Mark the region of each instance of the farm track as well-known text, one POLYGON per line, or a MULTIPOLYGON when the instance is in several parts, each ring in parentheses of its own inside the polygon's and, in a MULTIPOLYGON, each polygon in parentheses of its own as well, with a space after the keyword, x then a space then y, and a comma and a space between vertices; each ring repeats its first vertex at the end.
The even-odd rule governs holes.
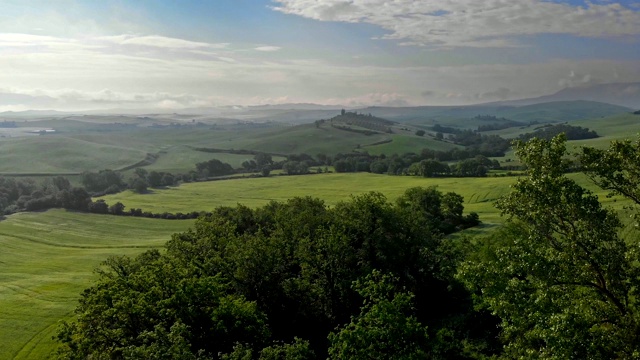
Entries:
POLYGON ((12 358, 20 358, 29 359, 33 357, 31 355, 37 347, 39 343, 41 343, 44 338, 46 338, 42 335, 48 332, 51 333, 53 328, 57 327, 57 323, 46 326, 36 333, 19 349, 13 354, 12 358), (36 338, 38 340, 34 343, 33 343, 36 338))
MULTIPOLYGON (((81 172, 50 172, 40 173, 24 172, 0 173, 0 176, 15 177, 43 177, 66 176, 79 176, 84 172, 80 171, 81 172)), ((137 167, 142 167, 146 166, 151 165, 156 162, 158 157, 162 155, 161 154, 164 150, 157 153, 147 153, 144 159, 137 162, 133 164, 114 169, 114 171, 125 171, 133 169, 137 167)))
POLYGON ((24 240, 35 243, 50 246, 63 248, 78 249, 144 249, 157 248, 157 246, 133 245, 106 245, 102 246, 90 245, 75 245, 63 244, 52 242, 45 240, 36 239, 32 238, 32 237, 0 232, 0 236, 4 236, 11 237, 24 240))

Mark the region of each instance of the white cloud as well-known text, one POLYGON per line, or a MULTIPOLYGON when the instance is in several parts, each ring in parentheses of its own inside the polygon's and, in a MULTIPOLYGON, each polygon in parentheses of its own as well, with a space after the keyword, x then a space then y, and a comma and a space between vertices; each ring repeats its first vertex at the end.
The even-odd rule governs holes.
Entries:
POLYGON ((253 49, 264 52, 271 52, 278 51, 282 48, 281 47, 275 46, 260 46, 253 49))
POLYGON ((585 37, 600 37, 631 36, 640 34, 640 12, 631 7, 626 7, 616 3, 597 4, 589 2, 583 7, 540 0, 458 0, 454 1, 378 0, 274 0, 279 4, 273 7, 276 11, 322 21, 337 21, 355 23, 367 23, 379 26, 390 32, 381 38, 398 40, 407 45, 423 45, 439 47, 502 47, 519 45, 515 37, 525 35, 548 34, 567 34, 585 37))
POLYGON ((162 48, 185 49, 211 48, 218 49, 226 48, 230 43, 220 43, 214 44, 202 42, 197 42, 181 39, 155 35, 144 36, 122 35, 117 35, 115 36, 105 36, 94 38, 97 40, 123 45, 134 45, 156 47, 162 48))
POLYGON ((31 107, 24 105, 8 105, 4 106, 0 105, 0 112, 10 112, 8 111, 17 112, 26 111, 32 109, 31 107))
POLYGON ((71 39, 67 39, 50 36, 35 35, 18 33, 0 33, 0 46, 7 48, 16 47, 44 46, 51 47, 66 47, 78 45, 78 41, 71 39))
POLYGON ((21 103, 4 105, 4 107, 24 110, 29 109, 47 109, 51 108, 66 109, 93 109, 97 108, 126 107, 172 108, 177 109, 198 106, 212 106, 216 105, 215 101, 205 96, 198 96, 186 94, 176 94, 165 92, 143 93, 132 93, 116 91, 109 89, 104 89, 97 91, 83 91, 75 89, 17 89, 0 89, 0 93, 4 97, 12 96, 18 97, 21 103))
POLYGON ((123 35, 100 41, 90 37, 77 39, 17 34, 0 34, 0 67, 3 87, 12 89, 0 93, 21 94, 25 96, 2 96, 1 106, 26 106, 36 109, 76 110, 103 108, 180 108, 196 106, 245 105, 285 102, 311 102, 352 106, 383 105, 446 105, 545 95, 559 90, 566 86, 623 81, 640 81, 640 64, 636 61, 590 60, 557 60, 540 63, 505 65, 425 66, 406 67, 333 65, 326 59, 284 59, 278 52, 265 56, 250 45, 238 50, 231 48, 192 47, 172 43, 172 48, 119 44, 132 37, 123 35))
POLYGON ((476 94, 475 97, 479 100, 487 101, 496 100, 505 100, 511 97, 513 92, 508 88, 502 87, 495 90, 476 94))
POLYGON ((393 93, 370 93, 353 97, 339 98, 330 98, 322 101, 323 104, 332 105, 342 105, 352 107, 379 106, 388 106, 395 107, 410 106, 413 102, 405 94, 393 93))

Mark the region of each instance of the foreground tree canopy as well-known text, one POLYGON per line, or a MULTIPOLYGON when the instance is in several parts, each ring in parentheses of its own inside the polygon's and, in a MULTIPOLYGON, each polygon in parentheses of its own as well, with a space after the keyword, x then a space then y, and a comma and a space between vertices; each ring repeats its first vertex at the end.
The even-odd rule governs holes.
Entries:
MULTIPOLYGON (((633 231, 630 238, 624 239, 619 236, 621 223, 615 212, 602 207, 597 197, 564 175, 565 137, 559 136, 550 141, 536 139, 516 145, 516 153, 528 169, 528 177, 519 180, 510 195, 502 199, 496 206, 513 221, 492 237, 486 252, 461 267, 461 276, 471 289, 475 289, 480 303, 501 319, 502 339, 506 345, 502 356, 507 358, 578 359, 628 359, 640 357, 639 299, 640 273, 637 232, 633 231)), ((618 142, 607 151, 584 149, 579 157, 584 168, 597 183, 637 201, 632 194, 637 193, 640 148, 638 143, 618 142)))
MULTIPOLYGON (((198 220, 192 230, 173 236, 163 252, 149 251, 135 258, 119 257, 106 260, 97 283, 83 293, 74 320, 62 324, 57 336, 61 344, 58 355, 63 359, 118 359, 122 358, 187 359, 485 359, 489 358, 554 359, 640 359, 640 259, 637 232, 628 228, 620 235, 623 224, 615 211, 603 207, 596 196, 565 175, 568 164, 564 135, 549 140, 534 139, 516 144, 516 152, 528 173, 513 186, 513 191, 496 204, 508 219, 505 226, 471 242, 451 233, 478 224, 477 214, 463 215, 463 198, 454 193, 442 194, 434 188, 410 188, 393 204, 379 193, 364 194, 330 208, 320 200, 309 197, 271 203, 261 208, 223 207, 198 220)), ((598 185, 624 197, 627 205, 640 205, 640 142, 614 142, 608 150, 584 149, 578 156, 583 170, 598 185)))
POLYGON ((98 358, 242 359, 358 358, 364 351, 379 359, 418 358, 428 354, 448 359, 462 353, 463 340, 472 338, 464 326, 472 312, 469 295, 453 277, 456 265, 461 259, 462 251, 444 235, 478 224, 477 214, 463 215, 463 198, 455 194, 442 194, 434 188, 412 188, 393 204, 378 193, 369 193, 328 208, 320 199, 294 198, 285 203, 273 202, 261 208, 251 209, 243 206, 218 208, 209 216, 199 219, 192 230, 176 235, 168 242, 165 252, 149 251, 135 258, 111 258, 105 263, 98 282, 83 293, 74 321, 63 324, 58 335, 61 358, 72 359, 98 358), (377 343, 373 349, 367 346, 370 341, 377 343))

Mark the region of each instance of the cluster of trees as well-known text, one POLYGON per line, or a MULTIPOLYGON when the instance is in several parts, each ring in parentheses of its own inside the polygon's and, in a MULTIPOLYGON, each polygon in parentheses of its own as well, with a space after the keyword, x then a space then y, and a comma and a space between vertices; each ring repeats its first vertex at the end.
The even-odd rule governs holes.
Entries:
POLYGON ((6 215, 22 211, 37 211, 52 208, 63 208, 72 210, 89 211, 91 203, 91 199, 90 195, 84 188, 71 186, 70 182, 65 177, 56 177, 38 181, 28 178, 16 178, 0 177, 0 214, 6 215))
POLYGON ((61 326, 57 339, 61 342, 60 357, 65 359, 94 358, 275 359, 358 358, 367 352, 374 358, 392 358, 394 353, 414 356, 431 354, 446 358, 461 354, 464 342, 484 341, 482 334, 470 334, 463 326, 475 324, 479 318, 473 314, 469 295, 454 277, 455 266, 462 253, 456 242, 443 236, 479 222, 476 214, 463 215, 463 198, 453 193, 443 194, 433 188, 412 188, 392 204, 379 193, 366 194, 328 208, 321 200, 306 197, 271 203, 261 208, 251 209, 243 206, 218 208, 211 215, 198 219, 193 230, 173 236, 163 252, 149 251, 135 258, 117 257, 107 260, 97 283, 83 293, 74 320, 61 326))
POLYGON ((307 174, 309 169, 309 166, 307 161, 286 161, 282 166, 282 168, 283 172, 289 175, 298 175, 307 174))
POLYGON ((559 124, 557 125, 552 125, 544 126, 536 130, 535 132, 523 134, 519 136, 519 140, 527 141, 535 137, 547 140, 550 140, 563 132, 568 140, 579 140, 596 138, 600 136, 594 131, 583 127, 564 124, 559 124))
POLYGON ((428 177, 439 177, 452 176, 456 177, 485 176, 489 169, 496 169, 500 167, 498 160, 491 160, 481 154, 473 157, 467 157, 456 163, 451 165, 435 159, 443 158, 448 160, 455 156, 469 156, 470 152, 455 150, 447 152, 441 152, 425 149, 421 154, 407 153, 400 155, 395 154, 391 156, 362 154, 338 154, 334 157, 333 165, 336 172, 367 172, 396 175, 404 174, 428 177))
MULTIPOLYGON (((243 206, 219 208, 197 221, 193 230, 173 236, 163 252, 151 250, 135 258, 117 257, 106 260, 98 281, 83 293, 74 320, 62 324, 57 335, 62 359, 101 358, 258 359, 490 359, 634 359, 640 355, 640 244, 633 226, 620 235, 621 223, 615 211, 603 207, 596 196, 565 175, 566 137, 560 136, 549 141, 537 138, 515 147, 528 172, 496 206, 509 218, 506 225, 489 235, 470 242, 463 237, 444 236, 478 222, 476 215, 463 216, 462 198, 454 193, 443 194, 432 188, 411 188, 393 204, 375 192, 356 197, 329 208, 319 199, 298 198, 252 210, 243 206)), ((613 143, 608 150, 585 148, 578 156, 587 175, 598 185, 640 206, 640 140, 613 143)))
MULTIPOLYGON (((298 154, 292 154, 288 155, 286 161, 279 163, 274 163, 274 168, 282 169, 285 174, 292 175, 300 175, 309 173, 309 167, 316 166, 329 165, 333 161, 331 157, 324 154, 318 154, 315 158, 310 155, 303 153, 298 154)), ((319 167, 317 171, 321 171, 319 167)))
POLYGON ((504 156, 506 151, 510 148, 511 145, 509 140, 503 138, 497 135, 486 135, 470 130, 462 130, 450 137, 450 140, 456 144, 465 146, 465 150, 475 154, 491 157, 494 156, 504 156))
MULTIPOLYGON (((173 174, 168 172, 156 171, 149 171, 140 167, 135 169, 134 175, 125 181, 123 174, 117 171, 107 169, 96 172, 92 172, 86 171, 81 174, 81 181, 84 188, 94 196, 116 193, 129 189, 139 193, 145 193, 149 187, 154 188, 172 186, 182 182, 189 182, 207 179, 211 177, 228 175, 236 173, 232 166, 217 159, 215 159, 195 164, 195 169, 186 174, 173 174)), ((262 162, 263 155, 258 154, 254 157, 262 162)), ((255 160, 250 161, 255 165, 255 160)))
POLYGON ((463 160, 451 165, 432 159, 423 160, 412 164, 407 171, 407 174, 411 175, 427 177, 483 177, 487 175, 488 169, 495 169, 500 167, 499 163, 495 160, 491 160, 481 155, 479 155, 474 158, 463 160))
MULTIPOLYGON (((239 172, 259 172, 264 176, 268 176, 273 169, 282 169, 285 161, 274 161, 271 154, 260 152, 241 150, 229 151, 235 154, 245 154, 243 155, 254 154, 253 159, 244 161, 239 169, 234 169, 228 164, 215 159, 209 161, 196 164, 196 171, 191 173, 192 179, 206 179, 213 176, 224 176, 239 172)), ((290 155, 287 160, 291 161, 294 160, 301 161, 298 155, 290 155)), ((197 149, 203 151, 203 149, 197 149)))
POLYGON ((489 124, 478 125, 477 131, 480 132, 498 130, 525 125, 525 124, 502 117, 503 118, 497 118, 496 116, 488 115, 478 115, 473 119, 479 121, 492 122, 489 124))
MULTIPOLYGON (((363 135, 368 136, 378 134, 380 133, 377 131, 361 129, 353 128, 349 126, 331 123, 331 127, 341 130, 346 131, 363 134, 363 135)), ((390 128, 385 132, 391 133, 392 132, 390 128)))
MULTIPOLYGON (((67 178, 60 176, 38 180, 28 178, 16 178, 0 177, 0 215, 6 215, 23 211, 39 211, 54 208, 63 208, 69 210, 105 214, 172 219, 193 219, 206 213, 193 212, 188 214, 155 213, 145 212, 139 209, 131 209, 125 212, 125 206, 119 202, 111 206, 101 199, 92 202, 92 194, 84 187, 72 186, 67 178)), ((106 178, 118 173, 108 171, 101 171, 100 175, 111 174, 106 178)), ((90 188, 93 192, 97 188, 90 188)), ((86 179, 95 178, 90 176, 86 179)))
POLYGON ((146 179, 150 187, 154 187, 171 186, 176 184, 178 180, 173 174, 167 172, 157 171, 151 171, 147 172, 142 168, 138 168, 136 171, 140 177, 146 179))
POLYGON ((84 188, 88 191, 95 194, 110 194, 117 193, 127 188, 127 184, 124 179, 121 173, 113 170, 106 169, 98 172, 92 172, 86 171, 81 174, 81 182, 84 188))
POLYGON ((90 203, 87 211, 99 214, 107 214, 121 216, 127 216, 142 217, 163 219, 172 220, 195 219, 202 216, 210 215, 210 212, 198 212, 194 211, 189 213, 171 213, 167 212, 159 213, 154 213, 141 210, 143 209, 133 208, 126 210, 125 205, 120 202, 118 202, 112 205, 107 204, 104 199, 100 199, 90 203))
POLYGON ((143 168, 136 168, 133 176, 126 181, 121 172, 108 169, 102 170, 95 172, 86 171, 81 174, 81 182, 84 188, 94 196, 100 196, 106 194, 111 194, 120 192, 126 189, 130 189, 139 193, 143 193, 147 191, 149 187, 157 187, 172 186, 177 184, 182 181, 189 182, 198 179, 190 174, 185 175, 181 174, 175 175, 167 172, 149 171, 143 168))
MULTIPOLYGON (((488 131, 487 129, 475 131, 467 129, 461 129, 443 126, 436 124, 431 129, 439 134, 446 133, 450 134, 448 138, 450 141, 456 144, 465 146, 465 150, 474 154, 465 158, 472 157, 476 155, 481 155, 489 157, 500 156, 504 156, 505 152, 510 148, 510 141, 497 135, 485 135, 480 133, 480 131, 488 131)), ((444 135, 438 135, 437 138, 444 139, 444 135)))
MULTIPOLYGON (((386 133, 392 133, 391 126, 395 123, 392 121, 376 117, 370 114, 360 114, 357 112, 348 112, 343 109, 340 115, 334 117, 329 120, 332 127, 343 130, 361 133, 365 135, 369 135, 376 134, 381 132, 386 133), (368 130, 359 129, 350 127, 353 125, 361 128, 370 129, 368 130)), ((316 127, 319 127, 324 121, 320 122, 316 122, 316 127)))
POLYGON ((0 122, 0 128, 13 128, 17 127, 17 125, 15 121, 2 120, 4 121, 0 122))
POLYGON ((243 168, 248 171, 260 171, 264 176, 268 176, 274 164, 274 162, 271 155, 264 153, 259 153, 255 155, 253 160, 248 160, 243 162, 242 165, 243 168))
POLYGON ((443 126, 439 124, 436 124, 431 127, 432 132, 433 131, 439 133, 455 134, 462 131, 463 130, 453 127, 443 126))
POLYGON ((215 176, 223 176, 233 174, 234 170, 232 166, 217 159, 213 159, 205 162, 201 162, 196 164, 196 170, 200 175, 200 176, 205 178, 215 176))

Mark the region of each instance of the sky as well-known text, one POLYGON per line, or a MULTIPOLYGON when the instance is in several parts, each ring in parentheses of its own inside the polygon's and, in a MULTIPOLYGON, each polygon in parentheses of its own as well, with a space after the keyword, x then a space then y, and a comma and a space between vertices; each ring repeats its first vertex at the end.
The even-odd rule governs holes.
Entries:
POLYGON ((0 111, 43 109, 77 111, 95 109, 181 109, 216 106, 307 103, 353 107, 370 106, 459 105, 543 96, 566 88, 607 83, 640 82, 640 1, 444 0, 41 0, 0 0, 0 111))

